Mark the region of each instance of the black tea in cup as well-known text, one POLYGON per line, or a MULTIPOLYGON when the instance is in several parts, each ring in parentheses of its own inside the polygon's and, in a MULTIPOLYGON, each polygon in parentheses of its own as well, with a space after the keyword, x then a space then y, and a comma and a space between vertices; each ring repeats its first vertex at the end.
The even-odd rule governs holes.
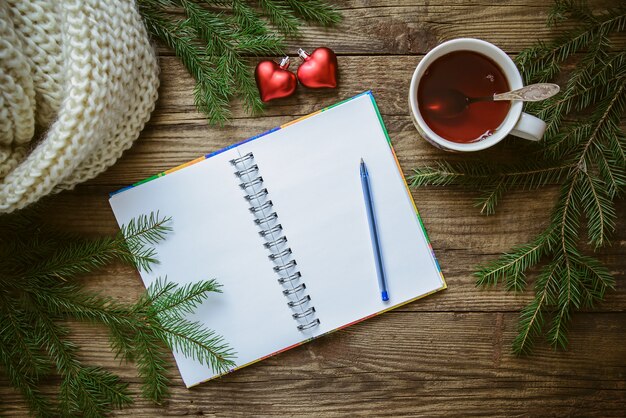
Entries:
POLYGON ((467 104, 464 99, 490 96, 510 90, 508 82, 503 72, 497 64, 489 58, 477 52, 460 50, 443 55, 431 63, 420 80, 417 91, 417 100, 420 112, 428 126, 438 135, 450 141, 461 143, 469 143, 479 141, 493 134, 506 117, 510 107, 510 101, 484 101, 467 104))

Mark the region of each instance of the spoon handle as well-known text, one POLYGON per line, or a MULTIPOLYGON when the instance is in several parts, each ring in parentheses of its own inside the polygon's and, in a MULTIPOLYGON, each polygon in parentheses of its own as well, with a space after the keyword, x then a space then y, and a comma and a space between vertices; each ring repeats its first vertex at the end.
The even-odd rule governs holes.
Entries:
POLYGON ((531 102, 544 100, 555 95, 560 91, 560 87, 556 84, 546 83, 539 83, 537 84, 532 84, 519 89, 504 93, 496 94, 492 97, 494 101, 506 100, 508 101, 515 100, 531 102))

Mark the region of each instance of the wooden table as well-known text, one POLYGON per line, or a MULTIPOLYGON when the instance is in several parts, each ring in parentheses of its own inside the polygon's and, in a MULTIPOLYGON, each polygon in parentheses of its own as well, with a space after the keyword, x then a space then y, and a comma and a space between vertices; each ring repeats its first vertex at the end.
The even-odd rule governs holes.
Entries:
MULTIPOLYGON (((569 351, 556 353, 542 341, 531 358, 514 358, 510 349, 520 308, 530 300, 530 294, 476 289, 472 271, 477 263, 491 259, 515 244, 525 242, 545 226, 556 195, 556 188, 535 193, 509 192, 495 216, 482 217, 472 205, 476 195, 456 188, 414 190, 414 196, 450 289, 297 348, 191 390, 185 389, 173 365, 172 398, 163 406, 155 406, 137 397, 135 405, 116 414, 138 416, 191 415, 367 415, 559 415, 614 416, 626 414, 626 226, 624 201, 618 205, 619 218, 613 244, 599 255, 616 277, 617 287, 595 311, 576 314, 571 326, 569 351)), ((161 48, 162 84, 158 106, 140 139, 113 168, 92 181, 50 199, 52 217, 63 226, 89 234, 113 234, 117 228, 106 198, 109 192, 368 89, 373 90, 405 174, 410 174, 412 167, 444 157, 461 158, 437 150, 419 138, 408 115, 407 94, 411 74, 423 54, 443 40, 464 36, 481 38, 494 43, 513 55, 539 39, 547 39, 554 35, 544 24, 550 0, 425 1, 339 0, 345 20, 336 30, 305 27, 301 40, 290 42, 289 52, 326 45, 338 52, 341 77, 339 89, 322 92, 301 90, 295 97, 271 105, 261 117, 246 116, 238 102, 233 104, 233 119, 222 128, 209 127, 193 107, 193 82, 175 58, 161 48)), ((132 365, 120 364, 109 354, 107 335, 102 329, 82 324, 75 331, 85 363, 104 366, 130 381, 133 393, 139 395, 139 382, 132 365)), ((115 266, 90 277, 88 286, 126 301, 134 301, 143 290, 139 277, 131 268, 115 266)), ((23 415, 26 410, 16 394, 5 388, 0 390, 7 416, 23 415)), ((510 140, 482 156, 493 159, 516 150, 515 139, 510 140)))

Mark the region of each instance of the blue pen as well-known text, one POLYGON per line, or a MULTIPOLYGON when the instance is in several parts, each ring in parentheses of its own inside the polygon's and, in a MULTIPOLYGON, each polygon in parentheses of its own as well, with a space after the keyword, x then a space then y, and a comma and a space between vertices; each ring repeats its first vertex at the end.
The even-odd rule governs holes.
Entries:
POLYGON ((370 230, 370 233, 374 254, 376 269, 381 296, 383 301, 388 301, 389 299, 386 283, 379 237, 370 184, 368 172, 364 161, 361 157, 360 166, 360 173, 363 192, 365 200, 366 208, 370 230))

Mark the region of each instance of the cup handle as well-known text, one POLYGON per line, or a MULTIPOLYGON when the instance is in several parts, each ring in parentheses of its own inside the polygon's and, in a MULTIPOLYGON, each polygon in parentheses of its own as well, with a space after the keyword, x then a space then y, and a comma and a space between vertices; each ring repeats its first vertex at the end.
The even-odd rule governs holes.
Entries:
POLYGON ((547 126, 543 120, 529 114, 522 112, 520 117, 517 123, 510 132, 510 134, 527 140, 538 141, 542 138, 547 126))

